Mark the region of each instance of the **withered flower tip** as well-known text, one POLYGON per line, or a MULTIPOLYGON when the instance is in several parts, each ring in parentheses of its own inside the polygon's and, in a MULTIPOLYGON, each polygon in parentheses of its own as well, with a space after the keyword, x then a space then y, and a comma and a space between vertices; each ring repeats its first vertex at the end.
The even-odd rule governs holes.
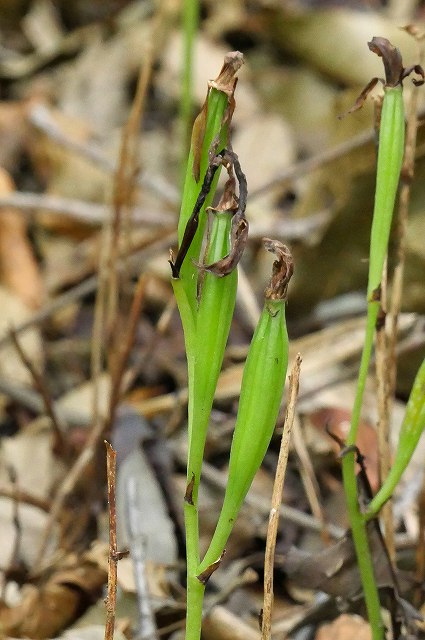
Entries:
POLYGON ((385 70, 385 85, 388 87, 395 87, 402 83, 403 79, 410 75, 413 72, 420 76, 420 80, 413 79, 413 83, 418 86, 424 83, 425 72, 420 65, 413 65, 404 69, 401 54, 398 48, 394 47, 389 40, 383 37, 373 37, 368 46, 370 50, 382 58, 385 70))
POLYGON ((398 48, 394 47, 389 40, 383 37, 373 37, 368 46, 371 51, 381 57, 382 57, 385 70, 386 85, 390 87, 395 87, 401 82, 403 73, 403 66, 401 54, 398 48))
POLYGON ((288 285, 293 273, 294 268, 292 255, 288 247, 279 241, 267 238, 263 238, 263 245, 267 251, 274 253, 277 259, 273 262, 272 275, 268 286, 265 291, 265 298, 269 300, 286 300, 288 285))

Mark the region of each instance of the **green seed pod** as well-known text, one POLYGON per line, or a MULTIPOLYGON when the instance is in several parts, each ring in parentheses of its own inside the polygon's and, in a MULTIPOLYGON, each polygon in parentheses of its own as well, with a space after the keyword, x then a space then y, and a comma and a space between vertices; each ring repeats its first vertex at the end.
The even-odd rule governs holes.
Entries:
POLYGON ((265 247, 276 254, 278 259, 274 262, 273 273, 270 285, 267 289, 265 304, 251 343, 243 374, 239 406, 230 455, 229 474, 223 505, 214 535, 209 548, 199 568, 201 573, 220 557, 231 531, 240 508, 255 475, 261 464, 273 434, 281 402, 286 377, 288 358, 288 339, 285 316, 287 286, 293 270, 292 259, 288 249, 280 243, 265 239, 265 247))
POLYGON ((415 450, 419 440, 425 428, 425 360, 424 360, 416 376, 406 408, 405 416, 401 427, 396 455, 391 467, 390 471, 382 486, 370 504, 365 516, 368 519, 375 516, 387 500, 391 497, 415 450))
POLYGON ((380 285, 383 267, 387 250, 395 200, 397 192, 404 151, 404 135, 405 127, 402 85, 392 87, 386 87, 382 109, 380 128, 374 213, 371 234, 368 292, 369 300, 380 285))
MULTIPOLYGON (((192 420, 190 420, 188 481, 194 473, 196 477, 195 487, 199 486, 199 466, 195 461, 202 461, 207 428, 217 382, 230 329, 236 299, 237 279, 237 268, 222 279, 211 273, 205 272, 203 276, 201 295, 197 316, 197 327, 202 328, 196 335, 194 345, 194 379, 195 383, 192 420), (192 467, 191 462, 195 463, 196 468, 192 467)), ((229 252, 232 212, 227 211, 215 212, 209 242, 208 261, 217 261, 229 252)))
POLYGON ((206 434, 218 378, 231 325, 236 298, 237 282, 237 262, 242 254, 248 229, 248 224, 245 218, 246 189, 246 179, 240 167, 237 156, 232 152, 226 152, 224 159, 229 176, 220 202, 213 212, 211 229, 207 239, 208 244, 204 264, 196 265, 200 271, 199 301, 196 318, 198 331, 194 337, 193 370, 194 392, 190 399, 189 414, 189 452, 187 474, 188 484, 193 478, 192 500, 196 502, 206 434), (239 181, 239 199, 235 195, 236 181, 234 175, 235 170, 239 181), (235 234, 235 224, 245 230, 245 234, 235 234))

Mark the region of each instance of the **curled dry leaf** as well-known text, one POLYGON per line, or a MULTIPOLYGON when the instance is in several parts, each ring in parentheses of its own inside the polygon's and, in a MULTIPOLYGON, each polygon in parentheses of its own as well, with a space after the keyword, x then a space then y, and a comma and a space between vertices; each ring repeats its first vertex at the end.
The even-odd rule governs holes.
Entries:
MULTIPOLYGON (((359 597, 362 591, 359 572, 351 532, 348 532, 345 536, 332 545, 319 552, 311 553, 292 547, 286 557, 284 567, 287 574, 296 585, 310 589, 318 589, 328 594, 345 600, 349 600, 359 597)), ((383 544, 382 537, 378 534, 375 523, 371 522, 368 526, 368 534, 375 571, 376 580, 379 587, 390 587, 396 591, 396 587, 386 551, 383 544)))
POLYGON ((27 586, 24 590, 23 598, 20 604, 15 607, 4 607, 0 609, 0 626, 5 634, 19 637, 38 638, 46 638, 53 637, 73 621, 85 608, 99 597, 107 576, 106 572, 89 562, 78 559, 74 559, 69 566, 53 573, 41 587, 33 586, 27 586))
POLYGON ((224 59, 224 63, 218 77, 214 80, 209 82, 209 86, 225 93, 230 97, 233 96, 236 82, 235 75, 244 63, 244 58, 242 53, 238 51, 234 51, 226 54, 224 59))
POLYGON ((268 286, 265 291, 265 298, 269 300, 281 300, 287 298, 287 290, 289 282, 293 274, 293 260, 291 252, 287 246, 276 240, 272 240, 268 238, 264 238, 263 243, 266 250, 272 252, 276 257, 272 269, 272 275, 268 286))
MULTIPOLYGON (((19 212, 9 209, 3 209, 0 214, 0 273, 3 284, 18 295, 29 307, 36 308, 42 305, 44 296, 43 285, 39 269, 30 243, 27 236, 27 224, 25 219, 19 212)), ((6 195, 15 191, 15 186, 12 179, 4 169, 0 168, 0 195, 6 195)))

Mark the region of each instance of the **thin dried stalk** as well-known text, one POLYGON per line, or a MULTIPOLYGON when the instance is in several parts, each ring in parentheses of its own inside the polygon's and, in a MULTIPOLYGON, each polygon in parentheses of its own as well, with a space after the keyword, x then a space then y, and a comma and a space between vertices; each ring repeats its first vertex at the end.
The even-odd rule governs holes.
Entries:
POLYGON ((117 584, 117 566, 119 558, 117 543, 116 518, 116 452, 106 440, 105 442, 107 457, 107 480, 109 515, 109 545, 108 568, 108 577, 107 596, 105 604, 107 613, 104 640, 113 640, 115 627, 116 600, 117 584))
POLYGON ((43 376, 36 368, 28 356, 18 338, 16 331, 13 328, 10 332, 11 339, 21 360, 29 372, 33 380, 34 385, 42 398, 44 404, 45 410, 51 421, 54 439, 54 451, 66 458, 67 452, 67 444, 64 438, 65 426, 56 411, 53 400, 47 387, 46 382, 43 376))
POLYGON ((143 519, 144 515, 140 508, 140 497, 138 494, 138 484, 134 476, 128 478, 126 485, 126 514, 129 539, 129 547, 134 569, 134 576, 137 594, 138 622, 138 628, 135 636, 135 640, 158 640, 158 635, 155 617, 151 601, 146 565, 146 537, 143 533, 143 519))
POLYGON ((60 487, 53 501, 52 507, 37 557, 36 566, 40 564, 46 549, 52 528, 60 513, 66 498, 74 489, 81 476, 94 457, 101 438, 111 425, 117 404, 120 398, 122 379, 133 342, 138 319, 144 297, 146 278, 141 276, 137 286, 129 316, 129 320, 123 348, 121 352, 112 385, 109 416, 108 421, 97 420, 90 432, 85 447, 74 463, 60 487))
POLYGON ((293 427, 293 441, 296 452, 300 462, 300 471, 301 477, 310 507, 313 514, 320 523, 321 521, 322 529, 321 533, 324 544, 328 544, 330 541, 329 533, 322 508, 320 502, 320 489, 315 474, 311 459, 305 443, 299 418, 295 416, 293 427))
POLYGON ((264 568, 264 600, 262 620, 262 640, 270 640, 271 636, 271 621, 274 595, 273 592, 273 580, 274 560, 277 532, 279 521, 279 515, 281 506, 284 482, 288 457, 290 437, 295 414, 295 407, 298 393, 301 362, 302 362, 301 356, 298 352, 290 376, 289 399, 284 424, 276 474, 274 483, 267 535, 264 568))
POLYGON ((0 497, 8 498, 16 502, 29 505, 37 508, 44 512, 49 513, 51 506, 50 501, 39 497, 17 487, 15 483, 10 486, 6 486, 0 485, 0 497))

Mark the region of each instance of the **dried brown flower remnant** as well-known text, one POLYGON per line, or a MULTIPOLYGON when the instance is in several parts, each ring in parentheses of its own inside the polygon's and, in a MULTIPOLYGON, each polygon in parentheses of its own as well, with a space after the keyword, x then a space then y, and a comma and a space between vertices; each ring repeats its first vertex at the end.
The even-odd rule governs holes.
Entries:
MULTIPOLYGON (((239 69, 244 63, 244 58, 242 53, 237 51, 227 53, 224 58, 223 66, 217 78, 208 82, 208 89, 206 98, 201 110, 195 121, 192 133, 191 146, 193 150, 193 163, 192 170, 194 179, 198 182, 200 178, 200 168, 202 149, 205 135, 208 112, 208 98, 212 87, 228 96, 228 105, 222 123, 222 127, 230 124, 235 106, 234 93, 237 82, 236 74, 239 69)), ((214 146, 213 153, 216 154, 219 137, 213 144, 214 146)))
POLYGON ((380 81, 384 84, 384 88, 394 88, 402 85, 402 81, 414 72, 421 78, 419 79, 411 79, 416 86, 424 85, 425 73, 421 65, 414 65, 404 68, 400 51, 390 43, 388 39, 381 37, 373 37, 368 44, 369 49, 383 59, 386 77, 385 81, 376 77, 372 78, 360 94, 352 108, 345 114, 338 116, 339 120, 347 115, 356 111, 362 107, 367 97, 375 86, 380 81))
POLYGON ((237 266, 243 254, 248 238, 249 225, 245 215, 247 196, 247 184, 246 177, 241 168, 238 157, 232 150, 224 150, 223 163, 226 167, 230 177, 226 183, 223 195, 217 208, 212 210, 216 212, 230 212, 233 216, 232 220, 230 244, 230 251, 226 256, 214 263, 207 265, 198 265, 200 269, 213 273, 220 278, 230 274, 237 266), (233 169, 235 173, 239 184, 239 198, 235 194, 235 181, 233 175, 233 169))
POLYGON ((272 274, 269 284, 265 291, 265 298, 269 300, 286 300, 287 296, 287 291, 289 282, 293 274, 293 260, 292 255, 288 247, 279 241, 267 238, 263 238, 263 244, 266 250, 275 254, 277 258, 273 263, 272 274))
POLYGON ((404 69, 403 66, 401 54, 398 48, 394 47, 389 41, 389 40, 383 37, 373 37, 368 46, 371 51, 382 57, 385 70, 386 85, 394 87, 398 85, 401 82, 404 69))
POLYGON ((238 51, 226 53, 224 59, 224 63, 219 75, 215 80, 209 81, 208 85, 210 88, 214 88, 225 93, 230 97, 233 95, 237 79, 235 77, 236 73, 244 63, 244 58, 242 53, 238 51))
POLYGON ((381 37, 373 37, 368 44, 370 50, 379 56, 382 57, 386 76, 385 87, 395 87, 402 83, 403 79, 408 77, 413 71, 422 78, 419 80, 413 79, 413 83, 418 87, 424 83, 425 74, 423 68, 419 65, 413 65, 404 69, 400 51, 390 43, 388 39, 381 37))

